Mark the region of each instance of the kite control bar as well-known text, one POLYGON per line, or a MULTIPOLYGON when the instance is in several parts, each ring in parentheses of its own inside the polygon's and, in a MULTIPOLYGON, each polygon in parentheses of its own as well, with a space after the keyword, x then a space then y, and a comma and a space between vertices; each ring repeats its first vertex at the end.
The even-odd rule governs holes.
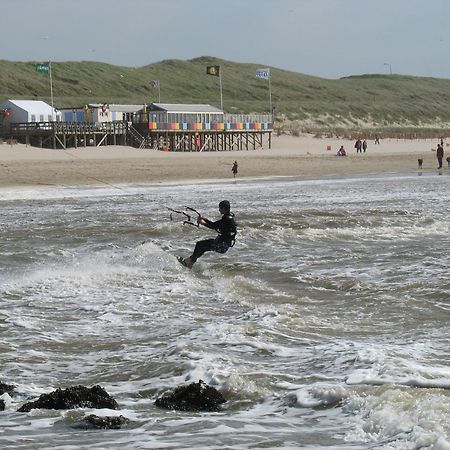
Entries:
POLYGON ((199 227, 199 224, 195 221, 192 220, 192 216, 186 212, 186 211, 190 211, 196 213, 200 218, 201 214, 193 208, 186 206, 184 207, 185 211, 179 211, 169 207, 166 208, 170 211, 171 211, 170 215, 170 219, 172 222, 173 218, 173 213, 179 214, 184 216, 186 218, 185 219, 182 224, 188 224, 194 226, 199 227))

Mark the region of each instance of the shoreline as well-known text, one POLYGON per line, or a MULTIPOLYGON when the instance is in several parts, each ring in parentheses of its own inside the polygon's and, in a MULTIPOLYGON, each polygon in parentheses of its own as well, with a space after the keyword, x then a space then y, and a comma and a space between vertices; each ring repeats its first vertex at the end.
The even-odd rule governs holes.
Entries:
MULTIPOLYGON (((438 140, 384 140, 378 146, 370 142, 368 152, 357 154, 352 142, 335 139, 317 138, 306 136, 298 137, 282 136, 273 138, 271 149, 264 149, 197 153, 193 152, 168 152, 120 146, 91 147, 65 150, 41 149, 18 144, 12 145, 0 144, 0 187, 62 186, 133 185, 182 184, 200 182, 223 182, 234 181, 231 170, 233 162, 237 161, 240 166, 236 180, 245 181, 260 179, 271 180, 283 178, 313 179, 333 177, 340 178, 345 177, 377 175, 393 173, 418 173, 418 158, 423 159, 422 173, 439 173, 434 148, 438 140), (335 157, 335 152, 343 143, 349 156, 335 157)), ((445 160, 450 150, 446 150, 442 172, 450 171, 445 160)))

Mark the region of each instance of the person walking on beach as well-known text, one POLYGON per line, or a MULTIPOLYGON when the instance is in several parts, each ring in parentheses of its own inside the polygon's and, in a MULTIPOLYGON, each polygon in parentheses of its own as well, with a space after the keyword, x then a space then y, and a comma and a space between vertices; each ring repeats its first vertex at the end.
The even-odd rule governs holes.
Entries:
POLYGON ((367 146, 367 142, 365 139, 362 144, 362 146, 364 153, 366 152, 367 148, 368 144, 367 146))
POLYGON ((356 148, 356 152, 358 153, 362 152, 362 143, 360 139, 356 139, 358 140, 356 141, 354 147, 356 148))
POLYGON ((230 212, 230 203, 228 200, 224 200, 219 203, 219 211, 222 216, 219 220, 213 222, 199 214, 197 219, 197 223, 205 226, 216 231, 220 234, 217 237, 199 241, 196 244, 192 255, 186 258, 178 257, 179 262, 183 265, 189 268, 192 268, 196 261, 207 251, 214 251, 222 254, 227 252, 230 247, 234 246, 235 239, 237 232, 237 227, 234 218, 234 214, 230 212))
POLYGON ((444 149, 442 145, 440 144, 438 144, 436 155, 438 162, 438 169, 442 169, 442 165, 444 154, 444 149))
POLYGON ((201 149, 201 138, 199 134, 200 133, 196 133, 195 138, 195 149, 196 151, 200 151, 201 149))
POLYGON ((235 178, 238 172, 238 165, 237 161, 234 161, 232 168, 233 177, 235 178))
POLYGON ((380 141, 378 135, 376 135, 375 138, 375 142, 373 143, 377 144, 380 144, 380 141))

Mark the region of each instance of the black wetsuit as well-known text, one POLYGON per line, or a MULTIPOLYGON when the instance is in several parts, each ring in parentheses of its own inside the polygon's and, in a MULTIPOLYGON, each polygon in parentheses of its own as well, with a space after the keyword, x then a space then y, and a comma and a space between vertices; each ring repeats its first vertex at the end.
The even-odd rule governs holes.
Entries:
POLYGON ((236 224, 232 212, 227 214, 224 214, 220 220, 213 222, 207 219, 204 219, 206 227, 216 230, 219 234, 216 238, 208 239, 197 242, 193 253, 190 259, 195 263, 206 251, 214 251, 220 253, 226 253, 228 249, 234 245, 235 238, 237 231, 236 224))

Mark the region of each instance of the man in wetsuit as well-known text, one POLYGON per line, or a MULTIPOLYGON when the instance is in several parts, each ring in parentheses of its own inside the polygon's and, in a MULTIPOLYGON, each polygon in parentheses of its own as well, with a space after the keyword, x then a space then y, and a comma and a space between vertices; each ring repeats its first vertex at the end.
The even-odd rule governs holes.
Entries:
POLYGON ((226 253, 228 249, 234 245, 235 238, 237 231, 234 215, 230 211, 230 203, 228 200, 224 200, 219 203, 219 211, 222 216, 219 220, 213 222, 199 215, 196 222, 216 231, 220 234, 215 238, 208 239, 197 242, 193 254, 186 258, 178 257, 179 262, 189 268, 190 268, 194 265, 198 258, 208 251, 214 251, 220 253, 226 253))

